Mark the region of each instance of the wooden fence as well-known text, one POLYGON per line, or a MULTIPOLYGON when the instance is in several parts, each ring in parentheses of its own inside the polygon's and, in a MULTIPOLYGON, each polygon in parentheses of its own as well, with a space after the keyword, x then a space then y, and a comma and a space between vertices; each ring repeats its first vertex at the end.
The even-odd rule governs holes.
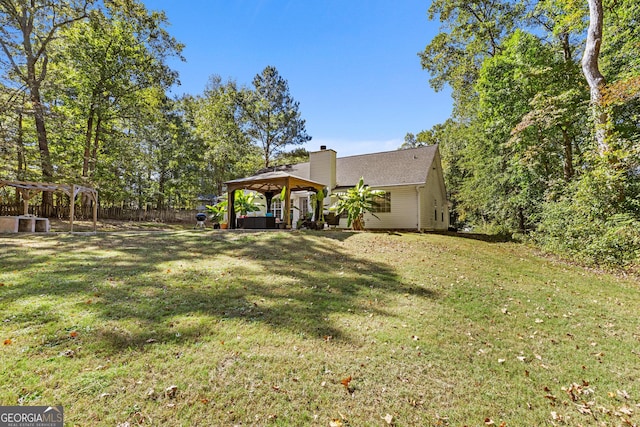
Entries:
MULTIPOLYGON (((195 221, 196 210, 158 209, 135 209, 116 207, 110 207, 106 208, 98 206, 98 220, 106 219, 128 221, 139 221, 143 222, 152 221, 165 223, 182 222, 190 222, 195 221)), ((29 214, 35 215, 41 217, 68 219, 69 215, 69 206, 54 206, 49 213, 43 213, 41 205, 29 205, 29 214)), ((14 216, 23 214, 23 209, 22 204, 16 205, 4 204, 0 204, 0 216, 14 216)), ((75 219, 81 219, 92 220, 92 209, 89 207, 76 207, 75 212, 75 219)))

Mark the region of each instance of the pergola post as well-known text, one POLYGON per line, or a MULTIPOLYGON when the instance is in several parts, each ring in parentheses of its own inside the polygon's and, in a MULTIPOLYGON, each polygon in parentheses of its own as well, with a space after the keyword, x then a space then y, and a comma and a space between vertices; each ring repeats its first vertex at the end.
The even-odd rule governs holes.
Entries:
POLYGON ((93 218, 94 234, 97 230, 97 219, 98 203, 98 199, 97 192, 93 192, 95 193, 92 193, 93 197, 93 218))
POLYGON ((70 199, 70 232, 73 232, 73 227, 75 211, 75 202, 76 190, 76 186, 74 183, 71 188, 71 191, 69 195, 70 199))
POLYGON ((20 192, 22 193, 23 201, 23 215, 27 215, 29 214, 28 210, 29 206, 29 200, 30 198, 28 196, 29 192, 27 191, 25 192, 20 192))

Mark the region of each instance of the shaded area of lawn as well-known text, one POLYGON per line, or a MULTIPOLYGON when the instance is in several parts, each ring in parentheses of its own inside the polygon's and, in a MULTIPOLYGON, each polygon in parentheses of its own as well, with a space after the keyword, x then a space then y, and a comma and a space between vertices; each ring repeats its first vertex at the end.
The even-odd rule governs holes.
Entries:
MULTIPOLYGON (((353 339, 331 321, 332 313, 369 311, 375 313, 384 309, 366 305, 366 295, 372 293, 411 294, 428 298, 436 297, 432 291, 403 284, 391 266, 359 258, 334 244, 349 237, 350 233, 328 233, 319 238, 311 238, 304 235, 282 233, 267 239, 248 233, 224 233, 210 234, 181 233, 177 234, 104 235, 34 236, 33 249, 26 248, 22 240, 5 239, 0 264, 7 270, 30 270, 30 274, 2 291, 3 304, 38 298, 44 301, 51 298, 77 303, 77 310, 89 311, 98 323, 129 319, 140 322, 138 333, 118 333, 113 330, 104 330, 101 338, 111 340, 111 345, 103 347, 119 351, 146 344, 151 339, 160 341, 171 340, 175 333, 170 326, 170 319, 193 314, 206 315, 214 319, 239 318, 319 339, 353 339)), ((56 322, 58 318, 54 307, 24 311, 12 322, 30 325, 35 318, 40 322, 56 322)), ((181 337, 201 335, 198 328, 181 332, 181 337)))

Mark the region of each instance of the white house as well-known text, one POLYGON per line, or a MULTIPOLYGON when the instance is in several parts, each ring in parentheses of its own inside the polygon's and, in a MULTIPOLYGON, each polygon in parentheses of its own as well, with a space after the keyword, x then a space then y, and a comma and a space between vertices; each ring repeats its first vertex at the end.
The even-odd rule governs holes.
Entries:
MULTIPOLYGON (((322 146, 319 151, 311 152, 309 162, 276 167, 247 178, 227 182, 231 197, 234 190, 240 188, 257 191, 267 195, 274 217, 288 220, 294 227, 298 217, 303 216, 310 211, 309 195, 323 187, 328 190, 324 210, 336 199, 331 194, 354 187, 362 176, 366 185, 374 189, 386 191, 374 215, 365 215, 366 229, 447 230, 449 225, 449 213, 440 156, 437 144, 418 148, 344 157, 337 157, 336 151, 322 146), (276 191, 280 190, 286 185, 292 206, 288 215, 283 211, 281 201, 270 202, 276 191)), ((340 226, 346 227, 346 217, 340 220, 340 226)))

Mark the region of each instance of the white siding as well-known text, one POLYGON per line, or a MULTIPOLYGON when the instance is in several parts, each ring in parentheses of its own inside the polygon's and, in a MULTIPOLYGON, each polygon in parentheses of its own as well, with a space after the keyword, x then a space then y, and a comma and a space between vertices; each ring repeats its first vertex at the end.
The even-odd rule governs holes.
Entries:
MULTIPOLYGON (((411 229, 415 230, 418 226, 417 193, 415 186, 403 186, 399 187, 375 188, 378 190, 388 191, 391 196, 391 212, 374 213, 378 218, 375 217, 371 214, 365 214, 365 229, 411 229)), ((340 222, 341 227, 346 228, 347 224, 346 218, 342 218, 340 222)))
POLYGON ((449 225, 449 216, 448 205, 439 155, 436 153, 431 169, 428 174, 426 183, 421 193, 422 205, 422 222, 421 227, 426 230, 447 230, 449 225))

